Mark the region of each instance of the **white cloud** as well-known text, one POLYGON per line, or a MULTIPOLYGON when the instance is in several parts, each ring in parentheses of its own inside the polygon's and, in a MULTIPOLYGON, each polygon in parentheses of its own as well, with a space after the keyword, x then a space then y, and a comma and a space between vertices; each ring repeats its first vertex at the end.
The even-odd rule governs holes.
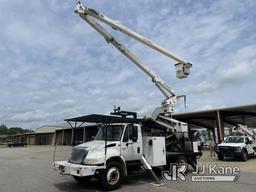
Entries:
MULTIPOLYGON (((44 124, 60 122, 67 117, 91 113, 101 113, 105 114, 112 110, 113 105, 119 105, 126 110, 136 110, 140 115, 149 114, 164 98, 149 78, 113 47, 105 42, 103 38, 72 12, 76 1, 51 0, 47 1, 18 1, 1 1, 0 23, 1 27, 0 36, 0 72, 1 76, 0 87, 0 109, 6 113, 0 115, 0 121, 12 126, 37 127, 44 124)), ((112 0, 114 1, 91 1, 85 2, 90 6, 130 27, 163 46, 177 53, 193 63, 192 74, 187 80, 176 80, 174 66, 175 62, 107 27, 116 37, 135 53, 144 62, 159 74, 179 94, 187 93, 188 110, 212 108, 222 106, 239 105, 245 102, 253 101, 252 97, 255 93, 256 88, 254 75, 256 71, 256 59, 255 46, 251 43, 256 41, 254 18, 256 5, 255 1, 240 2, 236 1, 211 1, 207 2, 195 1, 126 1, 112 0), (237 91, 238 88, 244 91, 248 89, 248 94, 244 94, 237 91), (236 98, 232 95, 236 93, 236 98)), ((182 104, 178 104, 178 111, 184 111, 182 104)))
POLYGON ((230 86, 235 88, 236 87, 241 84, 244 84, 248 82, 255 73, 256 71, 256 56, 255 52, 256 46, 252 45, 241 48, 236 53, 232 54, 228 54, 226 57, 222 58, 222 62, 224 62, 223 64, 219 65, 215 73, 207 75, 207 79, 202 81, 197 85, 188 89, 184 91, 188 93, 190 93, 191 92, 195 94, 202 93, 207 93, 230 86))
POLYGON ((17 123, 17 122, 21 122, 24 123, 33 121, 34 122, 38 121, 42 121, 49 116, 49 113, 46 113, 39 110, 34 110, 36 111, 31 111, 23 113, 17 113, 11 117, 10 116, 9 121, 17 123))

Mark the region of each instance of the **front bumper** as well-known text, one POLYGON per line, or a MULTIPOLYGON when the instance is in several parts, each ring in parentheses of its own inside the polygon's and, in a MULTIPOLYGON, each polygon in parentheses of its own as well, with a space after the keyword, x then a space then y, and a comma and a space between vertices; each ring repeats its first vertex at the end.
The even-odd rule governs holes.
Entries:
POLYGON ((241 157, 242 155, 242 153, 241 152, 227 151, 216 151, 217 154, 226 156, 227 157, 241 157))
POLYGON ((105 166, 92 166, 82 165, 78 164, 70 163, 67 161, 55 161, 53 164, 53 168, 56 172, 57 170, 59 174, 64 175, 69 175, 81 177, 87 176, 91 176, 95 175, 96 171, 96 170, 105 168, 103 167, 105 166))

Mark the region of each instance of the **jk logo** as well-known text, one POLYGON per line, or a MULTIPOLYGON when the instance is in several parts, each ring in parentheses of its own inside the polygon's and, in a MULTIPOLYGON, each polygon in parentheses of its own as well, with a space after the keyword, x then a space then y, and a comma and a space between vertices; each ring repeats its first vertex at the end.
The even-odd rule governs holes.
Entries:
POLYGON ((185 182, 187 181, 187 177, 185 173, 187 168, 187 165, 183 164, 179 165, 175 164, 170 164, 170 171, 162 171, 162 176, 164 180, 168 182, 172 181, 185 182))

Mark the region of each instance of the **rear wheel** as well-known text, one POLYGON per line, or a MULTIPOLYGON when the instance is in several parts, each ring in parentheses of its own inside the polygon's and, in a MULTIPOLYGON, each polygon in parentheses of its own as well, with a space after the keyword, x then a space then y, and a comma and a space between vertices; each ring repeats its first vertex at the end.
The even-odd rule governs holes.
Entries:
POLYGON ((73 176, 74 178, 77 182, 82 184, 83 183, 89 182, 91 180, 92 176, 88 176, 84 177, 73 176))
POLYGON ((110 162, 111 163, 108 163, 106 168, 107 169, 101 170, 99 177, 100 182, 102 186, 105 190, 114 190, 119 188, 120 186, 124 175, 122 166, 117 162, 110 162))
POLYGON ((180 156, 176 161, 177 165, 181 166, 179 165, 185 165, 186 167, 185 168, 185 172, 189 171, 188 170, 188 162, 186 157, 184 156, 180 156))

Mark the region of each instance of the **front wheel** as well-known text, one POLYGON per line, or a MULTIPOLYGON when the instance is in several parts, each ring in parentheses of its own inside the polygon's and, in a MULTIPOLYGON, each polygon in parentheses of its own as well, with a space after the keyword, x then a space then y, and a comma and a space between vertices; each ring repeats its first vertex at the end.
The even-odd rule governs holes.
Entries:
POLYGON ((247 161, 248 159, 248 155, 246 151, 244 150, 243 149, 241 156, 241 157, 243 161, 247 161))
POLYGON ((119 162, 111 162, 109 164, 108 162, 106 169, 100 171, 99 180, 104 190, 114 190, 119 188, 121 184, 123 177, 123 169, 119 162))

